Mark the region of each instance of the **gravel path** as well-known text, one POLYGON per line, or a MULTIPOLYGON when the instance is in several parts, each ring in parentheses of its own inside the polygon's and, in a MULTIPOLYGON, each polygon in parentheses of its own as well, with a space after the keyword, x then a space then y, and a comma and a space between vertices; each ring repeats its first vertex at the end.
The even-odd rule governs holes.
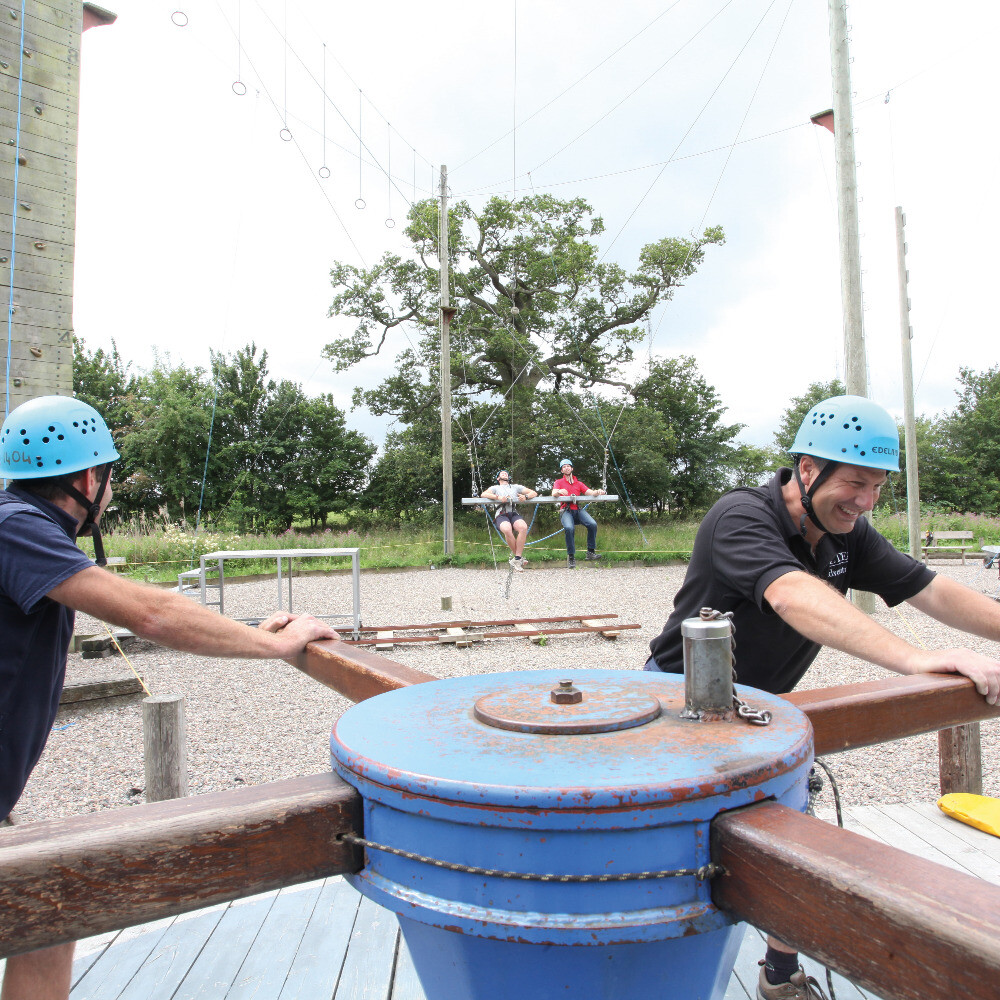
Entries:
MULTIPOLYGON (((497 640, 464 649, 433 644, 397 646, 391 657, 440 677, 506 670, 575 666, 637 669, 646 661, 650 639, 660 631, 684 572, 684 566, 617 568, 582 566, 577 570, 532 568, 514 578, 509 601, 501 596, 506 571, 461 569, 362 573, 362 620, 369 624, 443 620, 439 598, 453 596, 453 617, 488 619, 611 612, 643 626, 610 642, 595 635, 553 637, 544 647, 521 640, 497 640)), ((281 662, 208 659, 137 642, 129 657, 154 694, 180 693, 187 697, 188 750, 191 794, 315 773, 329 768, 328 741, 331 724, 351 703, 281 662)), ((135 702, 99 709, 70 708, 60 713, 46 749, 17 807, 22 822, 119 807, 143 800, 141 705, 135 702)), ((930 735, 828 757, 847 804, 934 800, 937 796, 936 736, 930 735)), ((964 645, 997 655, 997 645, 957 634, 905 604, 898 610, 881 609, 875 616, 885 627, 912 640, 915 633, 926 646, 964 645)), ((318 613, 350 610, 350 576, 306 576, 295 581, 295 610, 318 613)), ((820 687, 886 676, 885 671, 832 650, 823 650, 800 687, 820 687)), ((237 617, 259 616, 273 609, 274 584, 270 581, 227 585, 227 611, 237 617)), ((129 670, 120 657, 90 660, 69 656, 68 682, 99 679, 129 670)), ((983 723, 984 793, 1000 796, 997 762, 1000 754, 1000 724, 983 723)), ((941 564, 934 568, 980 589, 996 587, 997 577, 973 565, 941 564)), ((81 615, 76 631, 97 633, 98 626, 81 615)))

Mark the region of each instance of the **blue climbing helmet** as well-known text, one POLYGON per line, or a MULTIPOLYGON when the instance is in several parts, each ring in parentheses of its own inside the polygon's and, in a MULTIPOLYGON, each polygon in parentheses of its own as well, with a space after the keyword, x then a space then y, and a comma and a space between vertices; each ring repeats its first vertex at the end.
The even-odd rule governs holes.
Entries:
POLYGON ((792 455, 807 455, 835 462, 888 471, 899 471, 899 436, 895 421, 883 407, 863 397, 850 395, 842 395, 821 401, 809 410, 800 427, 790 450, 792 455))
POLYGON ((101 503, 108 486, 112 464, 120 458, 106 423, 93 407, 72 397, 54 395, 38 397, 20 405, 9 414, 0 429, 0 475, 11 480, 33 480, 74 474, 101 465, 105 466, 96 496, 93 500, 69 484, 62 484, 61 491, 85 508, 86 515, 77 532, 77 537, 90 534, 93 538, 96 564, 105 567, 106 560, 99 523, 101 503))
POLYGON ((559 462, 559 466, 560 472, 564 466, 568 465, 573 469, 573 463, 567 458, 562 458, 559 462))
POLYGON ((0 430, 0 475, 11 480, 27 480, 58 476, 81 471, 120 459, 104 418, 93 407, 72 397, 52 395, 38 397, 22 404, 9 413, 0 430))
POLYGON ((800 532, 805 538, 807 517, 823 532, 828 531, 816 515, 812 505, 812 496, 841 463, 890 472, 899 470, 899 436, 895 421, 883 407, 861 396, 843 395, 820 401, 808 411, 797 433, 789 453, 797 459, 804 455, 822 459, 827 462, 807 490, 801 478, 798 461, 794 464, 794 475, 799 488, 803 513, 800 523, 800 532))

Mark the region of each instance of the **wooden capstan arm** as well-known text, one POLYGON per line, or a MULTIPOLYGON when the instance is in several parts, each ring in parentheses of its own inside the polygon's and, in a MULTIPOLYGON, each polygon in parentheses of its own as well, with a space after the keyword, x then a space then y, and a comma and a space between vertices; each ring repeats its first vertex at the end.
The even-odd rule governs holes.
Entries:
POLYGON ((972 680, 953 674, 920 674, 828 688, 794 692, 782 696, 807 714, 814 728, 816 755, 820 755, 868 746, 1000 716, 1000 706, 991 706, 976 690, 972 680))
POLYGON ((312 678, 344 695, 356 703, 387 691, 415 684, 435 681, 435 677, 382 656, 344 643, 338 640, 326 640, 310 643, 294 663, 296 667, 312 678))
POLYGON ((312 776, 0 830, 0 955, 11 955, 128 926, 297 883, 360 869, 361 854, 336 838, 343 832, 361 833, 361 799, 358 792, 332 772, 312 776))
POLYGON ((994 995, 1000 978, 1000 888, 974 877, 921 859, 771 802, 721 814, 713 821, 711 831, 712 859, 728 871, 712 881, 713 902, 732 916, 765 930, 882 996, 902 1000, 947 1000, 994 995))

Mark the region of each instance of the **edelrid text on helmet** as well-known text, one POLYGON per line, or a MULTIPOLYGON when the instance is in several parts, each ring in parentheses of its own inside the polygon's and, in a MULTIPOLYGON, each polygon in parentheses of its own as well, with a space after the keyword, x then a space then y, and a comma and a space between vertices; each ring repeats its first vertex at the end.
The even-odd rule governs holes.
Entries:
POLYGON ((10 480, 25 480, 46 478, 77 472, 118 460, 119 456, 106 422, 94 408, 75 398, 63 396, 42 396, 24 403, 11 411, 0 429, 0 475, 10 480))
POLYGON ((888 471, 899 471, 899 436, 895 421, 883 407, 863 397, 851 395, 842 395, 821 401, 810 408, 800 427, 790 450, 792 455, 807 455, 845 464, 888 471))

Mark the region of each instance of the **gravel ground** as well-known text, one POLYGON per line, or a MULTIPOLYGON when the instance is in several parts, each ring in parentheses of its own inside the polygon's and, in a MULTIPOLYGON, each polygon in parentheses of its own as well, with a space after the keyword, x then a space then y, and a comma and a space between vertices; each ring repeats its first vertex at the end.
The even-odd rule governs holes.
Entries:
MULTIPOLYGON (((493 671, 575 666, 637 669, 647 660, 649 640, 660 630, 684 575, 684 566, 611 568, 581 565, 578 570, 531 568, 514 578, 509 600, 502 597, 506 571, 460 569, 362 573, 362 620, 367 624, 435 621, 451 617, 439 609, 442 595, 453 596, 453 618, 492 619, 617 612, 621 621, 642 624, 611 642, 596 635, 554 636, 544 647, 521 640, 494 640, 464 649, 434 644, 397 645, 391 657, 441 678, 493 671)), ((154 694, 183 694, 187 700, 188 753, 191 794, 315 773, 329 768, 328 738, 332 723, 351 703, 281 662, 210 659, 136 642, 128 656, 154 694)), ((46 749, 17 807, 22 822, 119 807, 143 800, 141 703, 135 701, 93 709, 71 708, 60 712, 46 749)), ((937 796, 936 736, 930 735, 828 757, 847 804, 934 800, 937 796)), ((880 609, 875 618, 888 629, 930 647, 964 645, 997 655, 997 645, 957 634, 906 605, 896 610, 880 609)), ((350 610, 350 576, 304 576, 295 582, 295 609, 319 614, 350 610)), ((823 650, 799 687, 821 687, 887 676, 883 670, 832 650, 823 650)), ((261 616, 272 609, 275 585, 270 582, 231 583, 226 588, 227 610, 235 617, 261 616)), ((123 675, 129 667, 118 657, 86 661, 76 653, 69 658, 67 680, 71 683, 123 675)), ((984 793, 1000 796, 997 762, 1000 754, 1000 723, 983 723, 984 793)), ((978 589, 994 589, 998 579, 975 565, 941 564, 933 567, 978 589)), ((97 633, 97 624, 80 615, 76 631, 97 633)))

